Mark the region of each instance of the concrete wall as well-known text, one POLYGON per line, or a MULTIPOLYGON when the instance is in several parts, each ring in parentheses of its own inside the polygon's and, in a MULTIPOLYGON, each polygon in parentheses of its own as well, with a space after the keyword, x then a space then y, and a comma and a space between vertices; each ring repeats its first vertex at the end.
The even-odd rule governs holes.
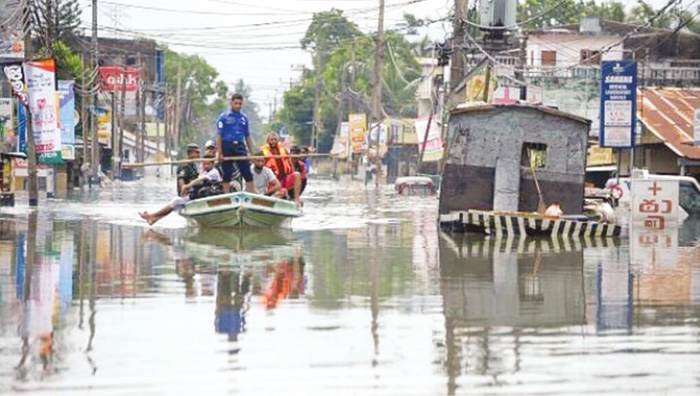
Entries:
POLYGON ((447 151, 440 198, 440 213, 465 209, 535 211, 538 200, 534 181, 529 167, 520 165, 523 143, 541 143, 547 145, 546 166, 536 172, 546 203, 559 200, 567 214, 579 214, 582 210, 587 142, 589 127, 586 123, 562 116, 544 112, 536 108, 509 106, 453 113, 448 128, 447 151), (497 203, 504 206, 494 207, 494 195, 498 196, 497 203), (497 163, 505 167, 501 172, 497 171, 497 163), (518 196, 514 202, 513 194, 518 196))

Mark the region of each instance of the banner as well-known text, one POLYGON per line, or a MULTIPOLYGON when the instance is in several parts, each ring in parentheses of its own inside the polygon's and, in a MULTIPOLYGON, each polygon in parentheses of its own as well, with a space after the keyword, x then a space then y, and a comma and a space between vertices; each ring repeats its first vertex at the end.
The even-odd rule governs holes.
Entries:
POLYGON ((635 61, 602 61, 601 66, 601 89, 599 147, 624 148, 634 148, 634 141, 636 118, 636 80, 637 70, 635 61))
POLYGON ((7 58, 24 59, 24 45, 22 31, 22 23, 23 17, 21 0, 0 0, 0 58, 7 58))
POLYGON ((19 98, 21 103, 25 105, 28 103, 25 85, 24 73, 21 62, 17 63, 3 65, 3 71, 13 92, 13 94, 19 98))
POLYGON ((18 101, 17 112, 18 117, 18 121, 16 130, 17 138, 17 151, 22 152, 26 154, 26 148, 27 144, 26 137, 26 109, 25 105, 18 101))
MULTIPOLYGON (((437 121, 434 118, 430 123, 430 128, 427 132, 427 140, 425 140, 425 152, 423 155, 423 162, 428 162, 439 161, 443 156, 443 143, 441 138, 439 126, 437 121)), ((423 150, 423 146, 426 135, 426 130, 428 127, 428 119, 417 119, 415 122, 416 131, 418 138, 418 147, 419 153, 423 150)))
POLYGON ((358 153, 362 152, 364 143, 366 139, 367 131, 367 115, 364 113, 354 113, 349 115, 349 126, 350 140, 351 148, 353 153, 358 153))
POLYGON ((4 146, 5 141, 14 138, 13 115, 12 98, 0 98, 0 142, 0 146, 4 146))
POLYGON ((55 63, 53 59, 44 60, 25 63, 25 73, 27 81, 27 88, 31 117, 32 129, 35 140, 36 155, 38 163, 51 164, 61 164, 61 132, 58 126, 58 112, 55 77, 55 63))
POLYGON ((498 85, 498 80, 493 72, 489 73, 488 86, 487 85, 487 73, 484 71, 474 74, 468 81, 465 88, 465 103, 476 102, 485 102, 489 103, 493 102, 494 93, 498 85))
POLYGON ((97 119, 98 136, 98 140, 100 144, 104 144, 111 148, 111 112, 105 108, 98 107, 92 109, 92 113, 97 119))
POLYGON ((62 159, 75 160, 75 95, 74 90, 75 82, 72 80, 59 80, 58 84, 60 107, 60 123, 62 155, 62 159))

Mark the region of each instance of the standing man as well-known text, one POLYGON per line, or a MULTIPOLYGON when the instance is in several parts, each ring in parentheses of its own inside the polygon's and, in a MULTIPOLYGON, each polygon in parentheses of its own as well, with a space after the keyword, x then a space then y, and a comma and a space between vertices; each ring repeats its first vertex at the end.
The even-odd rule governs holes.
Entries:
MULTIPOLYGON (((196 163, 192 162, 179 165, 177 168, 177 195, 181 193, 183 186, 198 178, 199 172, 196 163)), ((199 146, 195 143, 190 143, 187 147, 187 159, 200 159, 200 151, 199 146)))
MULTIPOLYGON (((223 185, 224 193, 230 193, 230 184, 234 171, 234 165, 233 161, 224 161, 223 158, 233 156, 247 156, 248 152, 252 150, 254 146, 250 136, 248 119, 241 111, 243 100, 243 96, 237 93, 232 96, 230 104, 231 108, 220 115, 217 121, 217 142, 218 158, 222 168, 224 185, 223 185)), ((257 192, 254 185, 251 170, 251 165, 247 159, 235 160, 238 169, 246 184, 246 190, 255 193, 257 192)))

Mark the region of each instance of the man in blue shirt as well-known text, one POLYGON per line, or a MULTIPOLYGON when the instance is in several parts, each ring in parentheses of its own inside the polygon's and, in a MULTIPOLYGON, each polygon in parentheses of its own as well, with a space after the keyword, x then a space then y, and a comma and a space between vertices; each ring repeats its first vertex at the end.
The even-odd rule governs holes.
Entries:
MULTIPOLYGON (((242 156, 247 156, 248 152, 252 150, 254 146, 250 136, 248 119, 241 111, 243 102, 243 98, 241 94, 235 93, 231 99, 231 109, 224 112, 217 118, 217 145, 219 160, 223 173, 223 182, 224 193, 230 193, 230 184, 234 171, 234 165, 233 161, 224 161, 223 157, 242 156)), ((246 183, 246 190, 257 194, 253 181, 250 164, 247 159, 235 160, 238 169, 246 183)))

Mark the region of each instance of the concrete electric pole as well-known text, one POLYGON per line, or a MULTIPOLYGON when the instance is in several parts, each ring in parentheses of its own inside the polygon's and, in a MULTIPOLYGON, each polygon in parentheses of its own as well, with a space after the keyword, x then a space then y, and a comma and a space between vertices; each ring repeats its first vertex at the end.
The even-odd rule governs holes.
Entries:
MULTIPOLYGON (((37 172, 36 167, 37 163, 35 141, 32 126, 32 121, 31 106, 27 103, 25 127, 27 143, 27 154, 29 189, 29 206, 38 206, 38 195, 37 172)), ((31 22, 31 3, 27 0, 24 4, 23 26, 24 36, 25 61, 32 61, 31 22)))

